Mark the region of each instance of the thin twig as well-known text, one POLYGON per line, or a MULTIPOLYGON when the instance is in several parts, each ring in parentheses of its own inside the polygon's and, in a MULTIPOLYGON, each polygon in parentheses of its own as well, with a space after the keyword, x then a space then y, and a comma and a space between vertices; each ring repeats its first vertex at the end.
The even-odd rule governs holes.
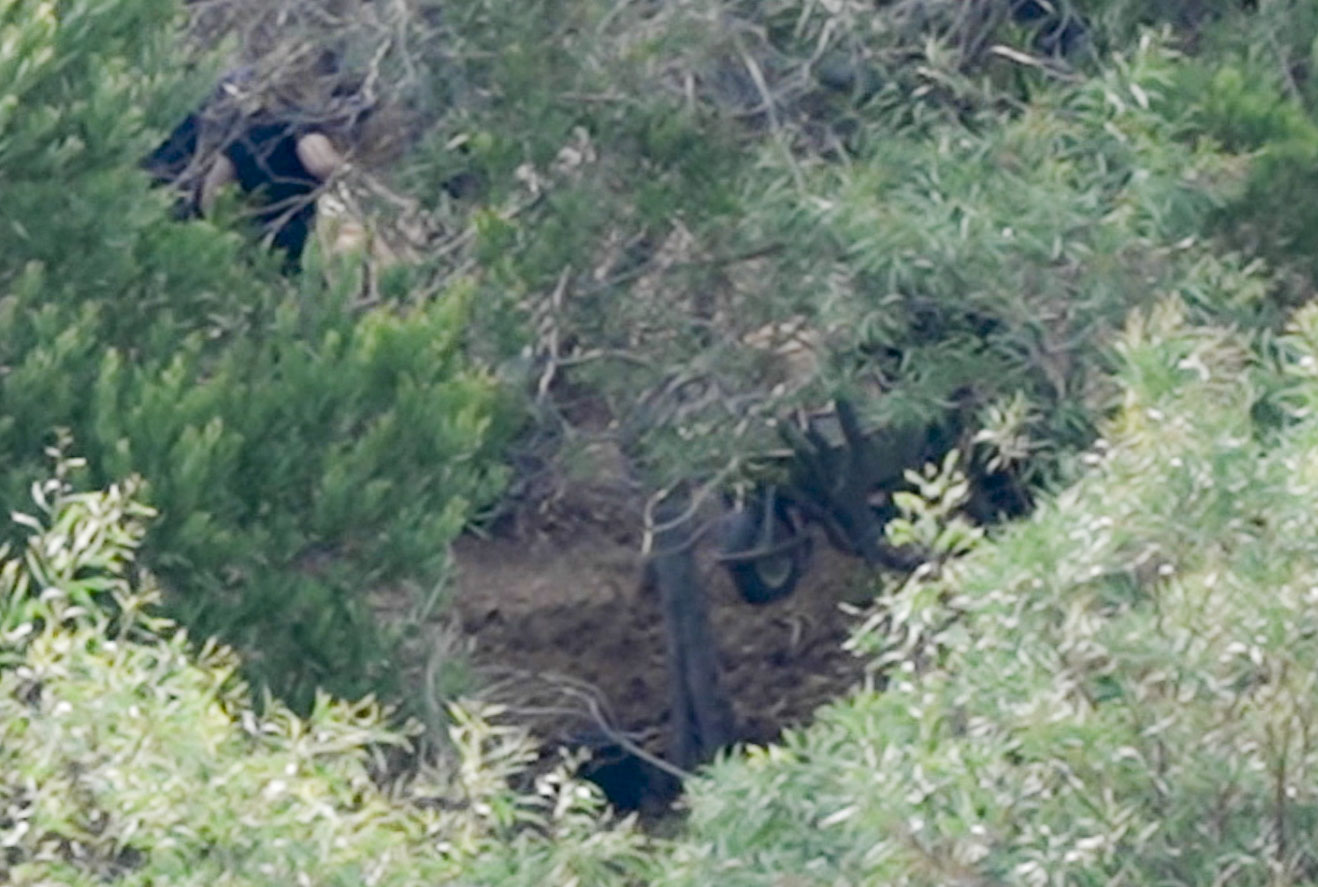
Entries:
POLYGON ((555 673, 535 672, 504 667, 496 670, 519 679, 524 683, 548 683, 554 689, 584 703, 593 723, 607 739, 628 753, 666 773, 684 781, 691 777, 691 773, 649 752, 620 730, 613 726, 612 720, 607 714, 602 700, 604 695, 595 687, 583 681, 555 673))

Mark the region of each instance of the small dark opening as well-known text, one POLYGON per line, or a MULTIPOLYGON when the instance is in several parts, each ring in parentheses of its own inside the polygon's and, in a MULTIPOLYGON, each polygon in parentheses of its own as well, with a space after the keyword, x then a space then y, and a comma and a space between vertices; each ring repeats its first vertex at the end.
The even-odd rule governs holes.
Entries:
POLYGON ((593 748, 591 758, 581 766, 579 776, 599 787, 609 804, 621 814, 638 812, 644 815, 663 815, 681 794, 682 784, 676 777, 616 744, 593 748))

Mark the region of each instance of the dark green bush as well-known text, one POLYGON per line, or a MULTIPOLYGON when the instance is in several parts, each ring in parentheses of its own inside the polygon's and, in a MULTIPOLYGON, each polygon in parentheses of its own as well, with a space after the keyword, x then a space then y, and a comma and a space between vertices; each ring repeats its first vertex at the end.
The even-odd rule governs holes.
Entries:
POLYGON ((1313 208, 1318 197, 1318 182, 1313 172, 1318 154, 1318 128, 1312 116, 1318 105, 1318 83, 1313 79, 1315 41, 1318 37, 1318 12, 1311 4, 1284 1, 1259 4, 1253 13, 1227 8, 1221 21, 1204 23, 1194 31, 1193 54, 1178 65, 1169 99, 1185 124, 1180 138, 1194 145, 1212 144, 1237 156, 1233 178, 1238 180, 1214 219, 1216 232, 1245 252, 1311 276, 1315 269, 1308 239, 1316 221, 1313 208))
POLYGON ((147 557, 169 589, 169 610, 203 637, 216 632, 247 653, 246 667, 298 707, 310 705, 318 686, 354 697, 387 686, 393 674, 390 640, 375 628, 367 593, 391 588, 420 615, 445 571, 448 545, 472 512, 495 496, 501 485, 492 450, 502 433, 493 382, 466 362, 459 347, 470 293, 460 282, 408 307, 355 308, 347 291, 309 273, 298 290, 274 272, 272 260, 208 223, 175 224, 167 217, 168 194, 150 192, 135 163, 159 132, 146 130, 142 110, 170 87, 172 3, 149 0, 6 5, 0 27, 7 51, 0 67, 7 109, 0 121, 0 392, 0 502, 17 503, 40 472, 44 449, 57 427, 73 434, 95 484, 136 472, 150 479, 150 501, 163 515, 148 543, 147 557))
MULTIPOLYGON (((573 435, 599 432, 576 418, 575 402, 603 405, 640 474, 655 484, 757 471, 759 456, 782 449, 772 423, 796 406, 818 407, 840 391, 853 397, 877 428, 932 422, 959 408, 968 427, 1000 420, 990 439, 1022 441, 1013 469, 1035 481, 1056 476, 1063 453, 1086 444, 1108 404, 1103 383, 1106 344, 1128 311, 1179 289, 1203 315, 1255 327, 1279 322, 1278 299, 1206 282, 1249 266, 1249 241, 1235 254, 1204 242, 1212 219, 1239 198, 1243 159, 1212 132, 1207 99, 1186 97, 1178 35, 1144 33, 1107 55, 1052 72, 1025 67, 1029 104, 997 66, 1019 63, 991 54, 976 68, 943 44, 945 22, 968 16, 962 4, 922 4, 938 13, 923 21, 910 4, 680 4, 619 10, 609 4, 579 3, 569 20, 528 17, 490 0, 463 35, 471 44, 470 78, 482 99, 450 117, 418 155, 419 170, 443 169, 444 145, 466 128, 501 215, 478 210, 471 260, 486 271, 473 332, 488 352, 562 385, 563 402, 543 411, 573 435), (802 331, 815 360, 789 377, 749 338, 774 323, 802 331), (869 96, 844 94, 819 82, 817 67, 832 52, 872 63, 882 84, 869 96)), ((1113 29, 1136 13, 1113 10, 1113 29)))

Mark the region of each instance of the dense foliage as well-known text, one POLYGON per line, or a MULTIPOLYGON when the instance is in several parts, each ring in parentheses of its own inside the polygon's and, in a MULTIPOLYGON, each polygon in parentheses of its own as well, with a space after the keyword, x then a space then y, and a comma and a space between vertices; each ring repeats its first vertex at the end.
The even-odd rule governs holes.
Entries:
POLYGON ((150 479, 148 498, 162 514, 149 543, 149 560, 170 588, 169 609, 202 636, 218 634, 244 651, 247 669, 299 706, 309 705, 318 686, 354 697, 391 681, 390 644, 375 627, 363 589, 392 587, 420 620, 445 572, 447 546, 472 511, 496 495, 500 482, 486 449, 497 415, 493 382, 464 361, 458 346, 470 295, 459 281, 425 302, 366 310, 353 304, 352 290, 309 275, 297 290, 273 272, 273 263, 205 222, 179 226, 164 211, 170 195, 149 192, 135 165, 153 136, 142 115, 172 85, 164 77, 176 56, 165 49, 174 4, 127 0, 105 3, 7 3, 0 18, 5 112, 0 121, 0 446, 5 455, 0 501, 15 504, 42 470, 43 451, 57 428, 72 434, 96 484, 138 473, 150 479))
MULTIPOLYGON (((840 391, 855 395, 875 428, 933 422, 955 409, 980 435, 980 458, 1006 465, 1028 482, 1056 478, 1062 453, 1087 444, 1107 404, 1102 373, 1105 345, 1130 309, 1238 272, 1261 252, 1289 261, 1308 222, 1297 182, 1316 143, 1304 109, 1284 93, 1284 72, 1313 24, 1284 32, 1290 8, 1206 15, 1175 4, 1060 4, 1089 23, 1093 46, 1063 60, 1030 55, 1034 33, 1005 14, 1008 4, 894 3, 874 15, 871 2, 660 5, 578 2, 570 15, 525 15, 523 5, 487 0, 462 21, 471 99, 444 117, 408 167, 415 194, 434 194, 459 157, 488 188, 473 215, 472 261, 483 269, 475 339, 498 358, 520 367, 537 392, 538 425, 563 439, 613 442, 650 483, 756 474, 759 455, 782 447, 773 427, 792 406, 818 406, 840 391), (1187 35, 1206 41, 1220 42, 1210 62, 1187 56, 1187 35), (1167 22, 1203 31, 1140 31, 1137 26, 1167 22), (1261 139, 1269 154, 1253 163, 1261 139), (1279 197, 1294 211, 1274 212, 1279 197)), ((1269 281, 1193 307, 1253 327, 1276 326, 1295 294, 1269 281)))
POLYGON ((774 748, 717 766, 692 797, 692 869, 673 883, 758 884, 763 871, 800 872, 808 883, 944 884, 965 878, 1004 883, 1310 883, 1318 866, 1312 831, 1318 806, 1313 790, 1318 754, 1311 737, 1316 692, 1314 495, 1315 313, 1306 308, 1286 341, 1288 401, 1302 420, 1264 447, 1251 417, 1250 358, 1243 342, 1226 330, 1185 324, 1185 305, 1171 299, 1146 319, 1133 319, 1121 343, 1122 407, 1089 457, 1085 478, 1030 519, 934 577, 915 577, 871 620, 859 646, 886 664, 887 686, 823 710, 816 724, 774 748))
POLYGON ((36 485, 34 506, 18 517, 25 537, 20 548, 0 550, 0 713, 0 880, 9 885, 216 884, 434 885, 461 877, 499 884, 615 883, 637 867, 638 838, 626 831, 602 829, 593 814, 596 802, 560 770, 540 777, 534 792, 514 793, 507 784, 535 755, 523 734, 489 726, 478 712, 455 711, 452 763, 393 786, 381 783, 383 751, 407 745, 407 732, 388 726, 382 708, 369 700, 349 704, 320 693, 305 720, 275 701, 256 711, 233 650, 208 642, 199 652, 177 625, 150 612, 158 594, 152 578, 133 563, 151 512, 137 501, 134 481, 92 493, 74 491, 66 479, 73 464, 62 460, 57 477, 36 485))
POLYGON ((0 502, 19 515, 0 574, 0 876, 11 883, 981 884, 1318 883, 1315 606, 1318 316, 1313 307, 1318 16, 1311 0, 1056 0, 1086 30, 1059 43, 1004 2, 830 0, 399 4, 432 31, 408 65, 423 131, 388 179, 443 237, 366 301, 319 258, 292 284, 223 221, 176 224, 133 165, 155 134, 204 90, 213 65, 179 76, 165 0, 0 1, 0 502), (404 747, 411 733, 361 695, 397 692, 391 645, 372 617, 371 595, 402 593, 415 631, 444 583, 448 544, 477 509, 498 499, 507 456, 523 496, 537 495, 527 464, 559 471, 603 441, 625 456, 629 494, 683 479, 729 483, 757 476, 788 410, 847 394, 877 431, 960 412, 973 458, 1038 485, 1038 509, 1020 524, 989 533, 964 524, 951 461, 898 501, 909 513, 890 529, 941 554, 868 604, 851 646, 870 663, 870 684, 770 748, 731 753, 690 784, 690 816, 670 842, 648 841, 601 818, 590 795, 560 774, 532 785, 526 743, 456 706, 448 755, 397 755, 418 771, 386 774, 383 749, 404 747), (86 455, 45 483, 49 445, 86 455), (513 400, 530 430, 508 450, 513 400), (245 673, 284 698, 248 692, 245 673))

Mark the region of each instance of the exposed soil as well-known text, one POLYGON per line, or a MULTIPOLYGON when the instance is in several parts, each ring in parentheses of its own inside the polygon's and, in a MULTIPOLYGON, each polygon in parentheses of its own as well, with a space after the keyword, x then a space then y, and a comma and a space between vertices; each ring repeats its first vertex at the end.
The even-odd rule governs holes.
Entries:
MULTIPOLYGON (((476 663, 490 683, 489 694, 512 707, 513 713, 549 745, 609 746, 602 721, 654 755, 664 756, 669 705, 664 632, 657 591, 643 582, 639 516, 574 509, 572 515, 487 539, 466 536, 455 546, 459 574, 456 609, 464 629, 474 639, 476 663)), ((703 550, 700 560, 719 648, 723 683, 733 699, 741 740, 758 743, 772 742, 785 726, 806 723, 819 705, 846 692, 863 678, 864 662, 841 648, 855 619, 843 608, 846 599, 864 591, 867 582, 863 565, 816 543, 810 570, 793 596, 758 608, 742 601, 723 569, 703 550)))

